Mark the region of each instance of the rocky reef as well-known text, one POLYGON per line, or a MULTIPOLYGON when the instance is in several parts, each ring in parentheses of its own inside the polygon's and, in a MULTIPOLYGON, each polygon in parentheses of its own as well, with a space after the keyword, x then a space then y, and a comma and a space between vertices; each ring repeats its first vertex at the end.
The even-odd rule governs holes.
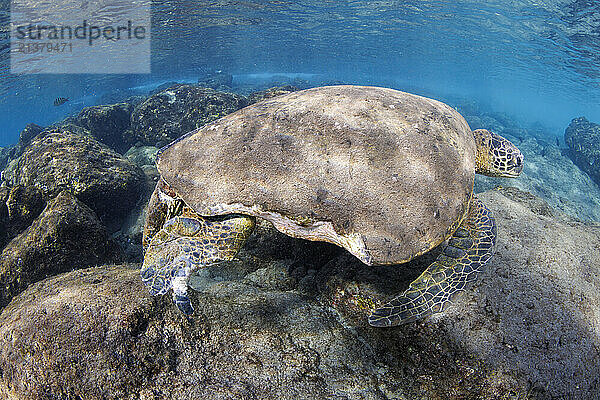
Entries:
POLYGON ((0 247, 4 247, 6 243, 27 228, 40 213, 45 206, 45 200, 41 192, 36 187, 17 185, 10 188, 6 186, 0 187, 0 228, 0 247))
POLYGON ((260 91, 254 92, 248 95, 248 104, 253 104, 260 101, 270 98, 294 92, 299 90, 297 87, 289 85, 274 87, 260 91))
POLYGON ((90 137, 81 136, 68 132, 57 130, 48 132, 44 135, 38 135, 25 150, 23 154, 4 171, 3 178, 8 186, 22 185, 36 187, 47 198, 52 198, 61 191, 67 189, 96 212, 100 218, 108 220, 121 217, 129 212, 138 201, 143 179, 143 172, 135 165, 112 150, 90 137))
POLYGON ((210 88, 217 90, 226 91, 230 91, 233 83, 233 77, 231 74, 220 71, 215 72, 211 73, 206 76, 202 78, 198 79, 198 86, 210 88))
POLYGON ((92 210, 67 191, 62 191, 48 203, 39 216, 24 231, 9 242, 2 252, 0 260, 0 308, 5 306, 13 296, 19 293, 32 283, 61 272, 65 272, 77 268, 100 264, 114 259, 115 245, 110 242, 107 232, 92 210))
POLYGON ((10 160, 11 156, 12 156, 14 151, 14 147, 0 147, 0 169, 4 169, 10 160))
POLYGON ((21 131, 17 145, 15 149, 15 153, 17 156, 22 154, 26 147, 35 137, 41 133, 44 129, 43 127, 36 124, 31 123, 26 125, 26 127, 21 131))
POLYGON ((119 103, 117 104, 96 106, 84 108, 79 114, 77 118, 77 124, 82 127, 88 130, 95 139, 120 153, 122 153, 128 149, 133 142, 133 138, 129 130, 130 126, 131 114, 134 107, 127 103, 119 103))
POLYGON ((208 88, 184 84, 171 87, 151 96, 135 108, 132 114, 131 123, 134 141, 139 141, 146 145, 161 147, 176 139, 184 134, 241 108, 247 104, 246 98, 232 93, 221 92, 208 88))
MULTIPOLYGON (((0 308, 6 305, 11 298, 23 290, 30 284, 58 273, 117 260, 140 259, 141 245, 130 249, 128 236, 119 243, 118 236, 112 235, 141 202, 147 202, 141 196, 151 189, 146 188, 148 179, 141 168, 88 135, 82 136, 56 127, 37 133, 29 144, 26 139, 19 142, 19 147, 23 147, 22 154, 11 161, 2 174, 2 184, 0 188, 0 245, 3 249, 0 264, 0 308)), ((139 231, 131 234, 139 236, 139 231)))
POLYGON ((569 148, 569 155, 578 166, 584 171, 589 174, 596 183, 600 184, 600 125, 590 122, 584 117, 580 117, 572 120, 568 127, 566 128, 564 137, 565 141, 569 148))
POLYGON ((17 399, 81 398, 98 399, 143 398, 147 399, 246 398, 279 399, 320 398, 375 399, 425 398, 533 399, 582 398, 600 387, 599 347, 600 301, 598 277, 600 226, 578 222, 553 210, 539 198, 516 189, 491 190, 480 196, 495 214, 499 226, 498 250, 482 279, 449 310, 418 323, 391 329, 377 329, 366 326, 366 316, 372 306, 407 285, 432 258, 420 258, 402 267, 367 267, 336 246, 291 239, 262 224, 235 261, 203 270, 194 279, 193 303, 198 311, 188 320, 172 306, 170 296, 150 297, 140 281, 136 265, 105 266, 75 271, 39 282, 14 299, 0 316, 0 394, 17 399))

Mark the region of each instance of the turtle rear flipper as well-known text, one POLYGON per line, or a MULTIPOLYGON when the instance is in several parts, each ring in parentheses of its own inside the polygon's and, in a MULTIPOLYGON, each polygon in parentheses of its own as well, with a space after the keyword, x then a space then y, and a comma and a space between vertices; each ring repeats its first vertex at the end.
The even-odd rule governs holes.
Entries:
POLYGON ((480 200, 473 196, 468 215, 450 239, 446 248, 437 258, 409 287, 405 292, 373 312, 369 319, 369 324, 378 327, 395 326, 422 318, 430 314, 443 311, 456 295, 464 290, 467 284, 475 280, 478 274, 483 270, 483 266, 492 256, 496 239, 496 228, 495 221, 491 213, 480 200))
POLYGON ((248 237, 254 226, 254 219, 246 216, 230 216, 211 218, 205 218, 196 215, 192 216, 176 216, 167 221, 161 230, 154 235, 147 248, 141 270, 142 281, 147 285, 152 295, 163 295, 172 287, 174 301, 179 309, 186 315, 193 314, 193 308, 187 293, 188 281, 191 274, 195 269, 219 262, 233 259, 248 237))

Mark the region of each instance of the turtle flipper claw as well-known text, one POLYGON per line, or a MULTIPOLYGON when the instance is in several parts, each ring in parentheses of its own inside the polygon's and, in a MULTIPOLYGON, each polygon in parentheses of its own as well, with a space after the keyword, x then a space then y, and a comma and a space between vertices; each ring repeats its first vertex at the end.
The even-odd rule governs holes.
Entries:
POLYGON ((176 305, 180 311, 184 314, 189 316, 189 315, 193 314, 194 309, 193 308, 190 298, 186 295, 181 295, 173 293, 173 299, 176 305))
POLYGON ((458 229, 454 233, 443 252, 437 258, 416 280, 412 282, 407 290, 399 296, 375 310, 369 318, 369 324, 376 327, 385 327, 394 326, 417 320, 434 313, 443 311, 456 295, 464 290, 469 283, 475 280, 476 276, 482 271, 485 263, 491 258, 496 238, 496 227, 494 218, 482 202, 474 196, 471 202, 469 213, 458 229))

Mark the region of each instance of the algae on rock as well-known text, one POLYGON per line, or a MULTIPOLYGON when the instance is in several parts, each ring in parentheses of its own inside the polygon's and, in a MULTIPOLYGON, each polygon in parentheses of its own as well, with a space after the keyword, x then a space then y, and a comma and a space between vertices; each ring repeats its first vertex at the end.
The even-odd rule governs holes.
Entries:
POLYGON ((0 264, 0 307, 4 307, 12 297, 24 290, 28 285, 53 275, 70 270, 108 262, 114 258, 113 248, 109 241, 107 232, 91 209, 79 201, 68 192, 64 191, 48 202, 46 207, 27 229, 10 241, 1 253, 0 264))
POLYGON ((77 118, 78 124, 90 131, 91 135, 99 141, 117 152, 122 153, 129 147, 133 139, 130 135, 129 131, 131 115, 133 107, 127 103, 120 103, 116 104, 95 106, 84 108, 79 114, 77 118))
POLYGON ((19 159, 7 167, 2 176, 9 186, 21 185, 37 187, 46 198, 52 198, 65 189, 69 190, 80 200, 93 209, 102 220, 108 221, 120 218, 131 210, 139 199, 144 179, 144 175, 140 168, 91 137, 85 137, 57 130, 36 137, 26 149, 19 159))
POLYGON ((235 94, 216 91, 212 89, 189 85, 179 84, 153 95, 143 102, 135 107, 131 119, 134 141, 138 140, 147 145, 161 147, 191 131, 241 108, 247 104, 247 100, 243 97, 235 94))

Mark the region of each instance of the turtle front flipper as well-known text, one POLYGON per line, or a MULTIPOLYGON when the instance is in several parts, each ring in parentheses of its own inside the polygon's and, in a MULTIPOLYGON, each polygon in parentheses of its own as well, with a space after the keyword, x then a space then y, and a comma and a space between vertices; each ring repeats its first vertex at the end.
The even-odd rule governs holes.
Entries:
POLYGON ((406 291, 375 311, 369 318, 369 324, 378 327, 385 327, 394 326, 422 318, 430 314, 443 311, 456 295, 464 290, 467 284, 473 281, 482 270, 484 265, 492 256, 496 239, 496 228, 495 221, 491 213, 480 200, 473 196, 468 214, 460 226, 451 237, 446 248, 428 268, 414 281, 410 285, 406 291))
POLYGON ((170 219, 163 226, 152 238, 146 250, 141 271, 142 280, 148 287, 152 295, 164 295, 171 287, 173 291, 173 298, 177 306, 184 314, 189 315, 194 311, 187 293, 189 277, 194 270, 214 263, 233 259, 250 234, 254 226, 254 218, 245 216, 231 216, 207 218, 194 215, 192 216, 177 216, 170 219))

